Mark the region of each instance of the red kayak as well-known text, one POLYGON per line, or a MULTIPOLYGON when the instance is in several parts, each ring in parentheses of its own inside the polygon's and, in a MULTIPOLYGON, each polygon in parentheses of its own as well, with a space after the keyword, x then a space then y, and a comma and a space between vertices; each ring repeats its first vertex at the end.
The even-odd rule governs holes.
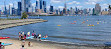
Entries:
POLYGON ((0 37, 0 39, 6 39, 11 37, 0 37))

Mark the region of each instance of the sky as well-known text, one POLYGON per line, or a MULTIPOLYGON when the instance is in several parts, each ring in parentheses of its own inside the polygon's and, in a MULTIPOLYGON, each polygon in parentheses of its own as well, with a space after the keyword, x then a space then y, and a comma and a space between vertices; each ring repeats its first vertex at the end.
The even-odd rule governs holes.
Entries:
MULTIPOLYGON (((111 0, 66 0, 67 6, 67 8, 73 7, 72 8, 78 7, 79 9, 90 8, 94 8, 96 3, 99 3, 102 8, 103 9, 108 8, 108 4, 111 4, 111 0)), ((43 0, 47 2, 47 10, 50 6, 51 5, 55 6, 54 7, 54 9, 59 9, 57 8, 63 9, 64 7, 65 0, 43 0)), ((8 10, 8 5, 11 5, 11 7, 13 2, 16 9, 17 7, 17 2, 22 0, 0 0, 0 9, 3 10, 4 10, 4 1, 6 1, 7 8, 8 10)), ((36 0, 31 0, 32 6, 36 6, 35 5, 36 0)))

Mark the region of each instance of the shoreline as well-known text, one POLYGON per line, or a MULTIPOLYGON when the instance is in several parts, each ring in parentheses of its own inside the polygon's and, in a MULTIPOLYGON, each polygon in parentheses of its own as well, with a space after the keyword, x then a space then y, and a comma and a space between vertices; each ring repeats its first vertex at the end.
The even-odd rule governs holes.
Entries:
POLYGON ((0 20, 0 30, 13 27, 25 25, 36 23, 45 22, 47 22, 47 20, 39 19, 21 19, 17 20, 0 20))
MULTIPOLYGON (((60 43, 48 42, 48 41, 36 41, 36 40, 26 40, 26 43, 30 41, 33 44, 34 47, 36 47, 37 49, 42 49, 43 48, 43 49, 52 49, 53 48, 53 49, 102 49, 103 47, 95 47, 95 46, 80 46, 80 45, 69 45, 69 44, 60 44, 60 43), (37 48, 38 46, 34 46, 34 45, 36 45, 36 44, 38 45, 39 44, 40 46, 39 47, 42 47, 42 48, 37 48), (45 48, 44 46, 46 46, 45 48)), ((19 46, 20 47, 20 45, 19 45, 21 41, 19 41, 17 38, 3 39, 3 40, 1 39, 0 42, 5 42, 5 43, 13 43, 12 46, 14 46, 15 44, 17 44, 17 46, 19 46), (19 44, 16 43, 16 42, 19 42, 19 44)), ((10 48, 10 45, 5 48, 10 48)), ((25 47, 26 48, 28 49, 28 47, 27 46, 25 47)), ((30 49, 33 49, 33 47, 31 47, 30 49)), ((28 45, 26 44, 26 45, 28 45)))

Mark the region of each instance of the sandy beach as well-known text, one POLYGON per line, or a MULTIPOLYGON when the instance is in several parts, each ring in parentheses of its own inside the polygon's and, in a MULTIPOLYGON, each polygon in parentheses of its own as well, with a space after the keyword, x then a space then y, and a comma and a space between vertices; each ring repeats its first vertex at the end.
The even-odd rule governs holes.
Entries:
MULTIPOLYGON (((59 44, 48 42, 44 42, 32 40, 26 40, 25 44, 25 48, 28 49, 103 49, 103 47, 97 47, 83 46, 76 46, 72 45, 74 46, 70 45, 59 44), (28 47, 28 42, 30 41, 32 46, 30 47, 28 47)), ((7 43, 14 43, 12 45, 6 46, 5 45, 5 49, 20 49, 22 47, 21 44, 23 42, 16 39, 1 39, 0 42, 7 43)))

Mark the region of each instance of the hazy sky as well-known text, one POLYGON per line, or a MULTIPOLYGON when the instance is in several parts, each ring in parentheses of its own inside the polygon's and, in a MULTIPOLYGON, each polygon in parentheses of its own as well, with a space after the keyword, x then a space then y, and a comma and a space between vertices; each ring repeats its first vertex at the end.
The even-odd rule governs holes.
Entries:
MULTIPOLYGON (((81 9, 88 8, 94 8, 96 3, 100 3, 100 7, 101 5, 102 9, 107 8, 108 4, 111 4, 111 0, 67 0, 67 6, 68 8, 73 7, 73 8, 77 7, 81 9)), ((57 7, 54 9, 59 8, 63 8, 64 6, 64 4, 65 0, 45 0, 47 3, 47 8, 49 8, 50 4, 54 6, 55 7, 57 7)), ((4 9, 3 6, 4 8, 3 4, 4 6, 4 1, 6 1, 6 4, 8 8, 9 3, 11 6, 13 2, 14 4, 14 5, 17 9, 17 2, 22 0, 0 0, 0 9, 4 9)), ((37 0, 31 0, 32 5, 34 6, 35 5, 35 1, 37 0)))

